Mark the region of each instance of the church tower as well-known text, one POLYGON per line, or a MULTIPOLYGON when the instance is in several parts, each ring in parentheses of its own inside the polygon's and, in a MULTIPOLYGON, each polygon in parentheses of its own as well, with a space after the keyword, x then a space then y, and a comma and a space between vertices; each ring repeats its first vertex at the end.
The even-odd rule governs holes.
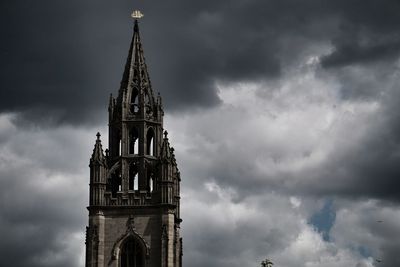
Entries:
POLYGON ((109 149, 103 151, 99 132, 90 161, 90 178, 89 223, 86 234, 86 267, 182 267, 182 240, 180 236, 180 175, 175 158, 174 150, 170 145, 167 132, 163 127, 163 109, 160 95, 154 96, 142 48, 137 17, 138 11, 135 17, 133 35, 118 95, 115 99, 111 94, 109 102, 109 149))

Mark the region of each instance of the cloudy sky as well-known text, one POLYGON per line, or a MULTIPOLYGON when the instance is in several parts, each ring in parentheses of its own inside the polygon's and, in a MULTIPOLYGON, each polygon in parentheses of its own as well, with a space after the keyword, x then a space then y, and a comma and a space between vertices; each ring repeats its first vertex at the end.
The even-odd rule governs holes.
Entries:
POLYGON ((166 113, 165 124, 175 149, 182 176, 182 204, 184 251, 184 265, 188 267, 254 267, 267 257, 278 267, 400 267, 400 75, 400 0, 207 0, 203 1, 163 0, 132 1, 80 0, 59 1, 49 0, 2 0, 0 7, 0 267, 84 267, 84 234, 87 218, 89 168, 88 163, 97 131, 102 132, 106 144, 108 95, 117 93, 132 32, 131 10, 139 7, 145 15, 140 24, 142 40, 154 90, 162 93, 166 113))

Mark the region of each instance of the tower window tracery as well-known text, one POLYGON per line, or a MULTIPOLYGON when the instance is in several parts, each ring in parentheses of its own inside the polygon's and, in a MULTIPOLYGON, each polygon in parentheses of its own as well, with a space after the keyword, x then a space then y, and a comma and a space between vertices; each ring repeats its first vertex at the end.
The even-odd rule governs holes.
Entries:
POLYGON ((155 180, 153 179, 155 179, 154 174, 150 169, 150 167, 148 167, 147 176, 147 182, 148 188, 146 189, 150 192, 153 192, 155 184, 155 180))
POLYGON ((131 164, 129 168, 129 179, 128 184, 129 190, 137 190, 138 188, 138 169, 136 164, 134 163, 135 164, 131 164))
POLYGON ((112 197, 116 197, 117 192, 120 191, 121 191, 122 179, 120 170, 119 169, 114 172, 113 172, 108 180, 108 182, 107 186, 110 191, 111 189, 112 197))
POLYGON ((139 139, 139 135, 137 130, 136 127, 132 127, 129 132, 129 154, 137 154, 139 153, 138 149, 139 139))
POLYGON ((133 113, 137 113, 139 110, 139 103, 138 98, 139 100, 138 94, 138 90, 135 86, 132 90, 131 94, 130 105, 130 112, 133 113))
POLYGON ((153 128, 149 128, 147 132, 146 141, 147 141, 146 146, 146 154, 152 156, 154 156, 154 132, 153 128))
POLYGON ((112 158, 113 157, 116 157, 121 156, 122 150, 122 141, 121 131, 119 127, 115 127, 113 131, 112 132, 111 140, 112 146, 111 144, 112 149, 110 149, 112 158))
POLYGON ((131 237, 124 243, 121 250, 120 265, 122 267, 144 267, 143 262, 144 254, 143 256, 143 251, 139 243, 132 237, 131 237))

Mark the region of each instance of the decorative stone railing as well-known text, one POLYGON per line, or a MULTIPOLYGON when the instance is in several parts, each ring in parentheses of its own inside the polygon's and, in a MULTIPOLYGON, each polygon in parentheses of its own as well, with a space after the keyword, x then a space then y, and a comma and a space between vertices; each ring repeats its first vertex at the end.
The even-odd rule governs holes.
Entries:
POLYGON ((105 192, 104 197, 104 202, 106 206, 142 206, 151 205, 152 203, 152 198, 151 196, 152 194, 146 191, 132 191, 124 192, 121 191, 117 192, 116 197, 112 197, 112 193, 110 192, 105 192))

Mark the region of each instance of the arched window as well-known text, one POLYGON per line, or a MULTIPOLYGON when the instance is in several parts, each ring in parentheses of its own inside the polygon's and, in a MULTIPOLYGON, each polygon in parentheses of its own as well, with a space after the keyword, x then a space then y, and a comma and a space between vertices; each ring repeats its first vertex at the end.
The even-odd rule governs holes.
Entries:
POLYGON ((111 174, 111 180, 110 178, 111 185, 112 197, 116 197, 116 193, 119 191, 121 191, 121 186, 122 182, 120 170, 117 170, 111 174))
POLYGON ((112 147, 111 151, 112 153, 112 157, 116 157, 121 156, 122 152, 121 154, 121 133, 120 129, 114 129, 116 130, 112 132, 112 137, 111 135, 112 141, 112 147))
POLYGON ((153 179, 154 178, 150 177, 149 182, 149 192, 152 192, 153 190, 153 179))
POLYGON ((154 132, 153 128, 149 128, 147 132, 146 141, 147 141, 146 146, 146 154, 149 155, 153 156, 154 154, 154 132))
POLYGON ((131 164, 129 168, 129 190, 137 190, 138 188, 138 169, 136 164, 131 164))
POLYGON ((154 177, 153 172, 152 172, 148 169, 147 173, 147 177, 148 191, 151 192, 154 190, 154 177))
POLYGON ((138 154, 139 141, 139 137, 137 129, 134 127, 130 129, 129 136, 129 154, 138 154))
POLYGON ((123 244, 121 250, 120 265, 118 266, 125 267, 144 267, 144 255, 143 250, 140 244, 135 238, 131 237, 129 237, 123 244))
POLYGON ((130 105, 130 109, 131 113, 137 113, 139 111, 138 94, 138 90, 137 88, 133 88, 131 94, 130 105))
POLYGON ((138 176, 136 173, 134 180, 134 189, 137 190, 139 189, 139 186, 138 183, 139 185, 138 180, 138 176))

